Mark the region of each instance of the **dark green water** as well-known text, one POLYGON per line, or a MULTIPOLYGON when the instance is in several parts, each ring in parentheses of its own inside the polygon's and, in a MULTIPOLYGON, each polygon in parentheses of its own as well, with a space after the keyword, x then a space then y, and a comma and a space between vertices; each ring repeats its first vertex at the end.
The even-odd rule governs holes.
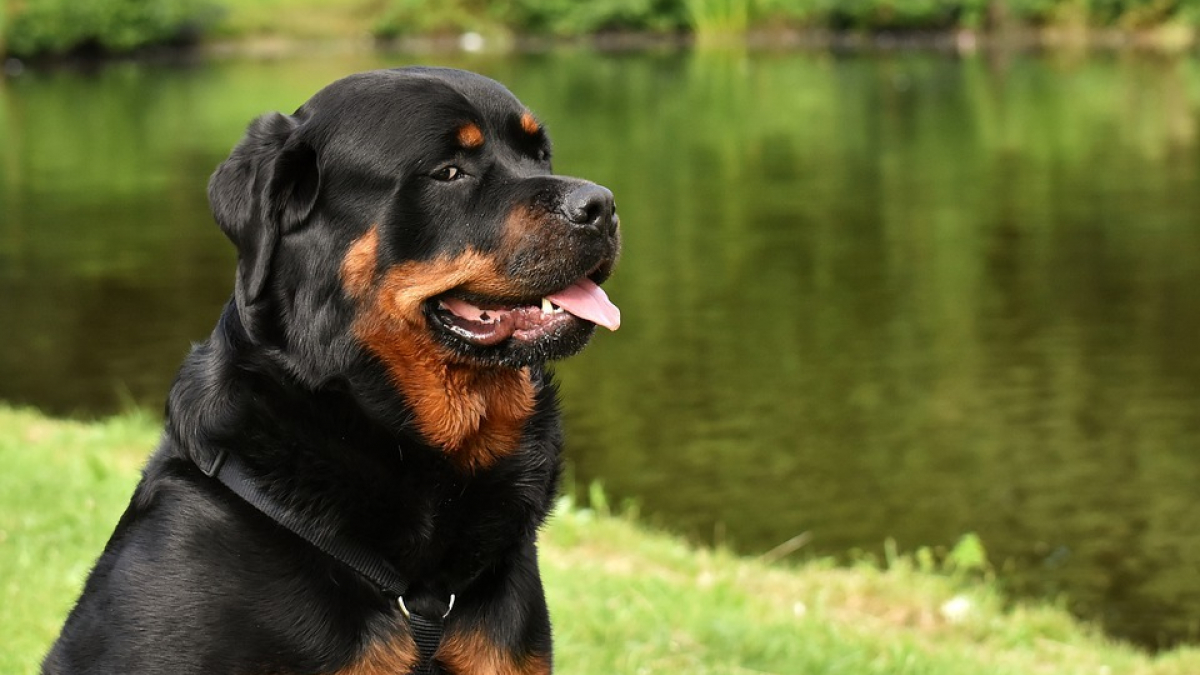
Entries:
MULTIPOLYGON (((568 54, 440 59, 436 62, 478 69, 507 83, 550 124, 559 170, 604 182, 618 195, 627 252, 609 293, 623 308, 625 325, 561 368, 575 481, 602 480, 615 499, 635 498, 652 521, 700 539, 760 552, 802 532, 812 532, 808 555, 880 550, 889 536, 904 550, 952 544, 964 532, 978 532, 1014 594, 1057 597, 1116 634, 1157 646, 1200 635, 1200 63, 1129 57, 962 59, 930 54, 853 56, 805 55, 568 54)), ((0 83, 0 398, 60 413, 103 414, 133 402, 158 408, 188 343, 205 337, 231 287, 233 253, 208 216, 203 185, 253 115, 293 109, 322 84, 352 71, 413 61, 408 57, 325 56, 275 62, 222 62, 187 67, 119 63, 96 72, 34 71, 0 83)))

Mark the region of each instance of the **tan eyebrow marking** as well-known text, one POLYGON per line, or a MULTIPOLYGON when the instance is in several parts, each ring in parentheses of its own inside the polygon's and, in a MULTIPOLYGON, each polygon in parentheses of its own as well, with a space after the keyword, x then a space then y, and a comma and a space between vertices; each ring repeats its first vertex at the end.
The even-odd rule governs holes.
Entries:
POLYGON ((457 139, 460 145, 469 149, 477 148, 483 145, 485 139, 483 134, 479 127, 473 123, 466 123, 459 128, 457 132, 457 139))
POLYGON ((537 134, 541 127, 539 123, 529 111, 524 111, 520 119, 521 129, 530 135, 537 134))

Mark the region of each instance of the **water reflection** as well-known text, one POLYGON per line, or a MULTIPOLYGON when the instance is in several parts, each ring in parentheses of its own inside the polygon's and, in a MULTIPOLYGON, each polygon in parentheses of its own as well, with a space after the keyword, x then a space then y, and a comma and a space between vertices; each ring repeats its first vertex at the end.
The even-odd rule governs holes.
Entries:
MULTIPOLYGON (((1200 616, 1200 519, 1193 488, 1200 478, 1200 295, 1196 117, 1200 80, 1195 62, 1109 57, 1070 62, 1019 57, 965 60, 918 54, 859 57, 784 54, 716 55, 569 53, 455 61, 500 78, 550 123, 559 170, 602 181, 616 192, 626 232, 626 256, 609 292, 623 307, 625 326, 559 369, 567 399, 575 480, 601 479, 617 498, 634 497, 651 518, 707 541, 720 529, 729 544, 758 551, 811 530, 813 554, 877 548, 891 535, 905 548, 952 543, 963 532, 977 531, 1016 592, 1070 596, 1073 608, 1145 643, 1195 637, 1200 616)), ((203 183, 253 114, 291 108, 339 74, 412 59, 351 57, 298 62, 221 63, 186 70, 124 65, 91 75, 34 72, 0 87, 0 314, 6 326, 0 356, 0 397, 68 412, 112 410, 127 399, 158 407, 188 342, 205 336, 231 284, 232 254, 206 213, 203 183)))

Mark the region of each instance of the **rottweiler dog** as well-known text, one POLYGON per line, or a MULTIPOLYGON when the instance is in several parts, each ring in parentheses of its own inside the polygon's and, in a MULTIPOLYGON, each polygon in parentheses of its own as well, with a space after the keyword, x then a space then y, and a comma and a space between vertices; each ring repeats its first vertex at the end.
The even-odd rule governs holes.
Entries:
POLYGON ((364 675, 419 673, 533 675, 552 671, 551 628, 537 561, 536 537, 556 494, 562 437, 556 394, 545 362, 577 353, 599 325, 616 330, 620 314, 601 289, 620 252, 618 219, 611 191, 592 182, 552 174, 549 138, 540 121, 503 86, 478 74, 448 69, 404 68, 351 75, 319 91, 294 113, 258 117, 210 180, 208 192, 214 218, 239 251, 234 291, 210 337, 189 353, 169 394, 163 438, 43 666, 43 674, 364 675))

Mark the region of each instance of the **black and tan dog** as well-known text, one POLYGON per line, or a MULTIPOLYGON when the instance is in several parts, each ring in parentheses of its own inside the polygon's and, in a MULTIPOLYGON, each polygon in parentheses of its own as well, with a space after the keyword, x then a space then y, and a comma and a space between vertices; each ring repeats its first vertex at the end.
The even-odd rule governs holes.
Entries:
POLYGON ((551 672, 550 624, 537 564, 536 533, 551 506, 560 467, 561 432, 555 393, 543 364, 581 350, 598 324, 616 329, 620 315, 598 287, 610 274, 620 246, 612 193, 590 182, 552 175, 547 136, 540 123, 505 88, 487 78, 457 70, 414 68, 363 73, 332 83, 293 114, 260 117, 211 179, 209 194, 216 220, 239 249, 235 292, 210 338, 190 353, 170 393, 164 437, 43 667, 43 673, 258 675, 439 673, 505 675, 551 672))

